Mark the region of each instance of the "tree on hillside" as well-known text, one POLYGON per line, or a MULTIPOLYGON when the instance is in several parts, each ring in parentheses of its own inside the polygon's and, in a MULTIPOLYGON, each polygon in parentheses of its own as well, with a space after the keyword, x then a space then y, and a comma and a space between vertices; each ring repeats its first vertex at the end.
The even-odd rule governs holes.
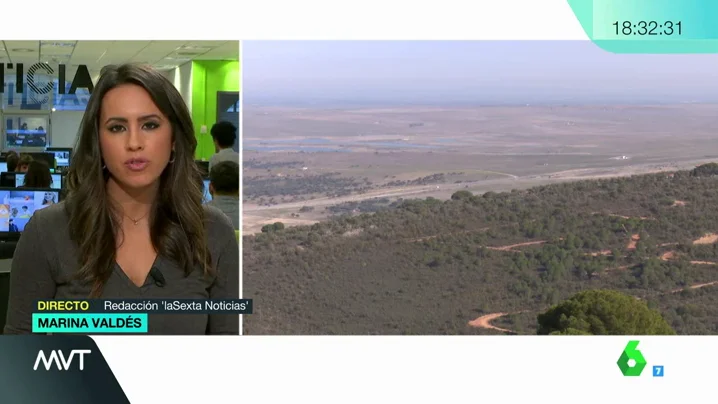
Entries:
POLYGON ((461 200, 470 199, 473 195, 470 191, 462 190, 452 193, 451 198, 453 200, 461 200))
POLYGON ((285 227, 283 223, 281 222, 276 222, 272 224, 268 224, 262 227, 261 230, 263 233, 267 233, 271 232, 280 231, 284 229, 285 227))
POLYGON ((690 173, 691 176, 701 177, 705 177, 709 176, 718 175, 718 163, 708 163, 695 167, 690 173))
POLYGON ((646 303, 635 298, 615 291, 605 290, 590 290, 581 292, 551 308, 546 312, 538 316, 538 335, 673 335, 676 333, 657 311, 649 309, 646 303))

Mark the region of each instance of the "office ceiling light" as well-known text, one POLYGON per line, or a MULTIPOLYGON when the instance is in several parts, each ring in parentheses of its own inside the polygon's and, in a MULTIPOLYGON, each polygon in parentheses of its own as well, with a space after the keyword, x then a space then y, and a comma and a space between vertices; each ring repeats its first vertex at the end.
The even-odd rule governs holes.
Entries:
POLYGON ((186 56, 193 56, 203 54, 215 48, 213 47, 206 47, 188 46, 180 47, 176 53, 177 55, 186 56))
POLYGON ((24 53, 35 52, 36 50, 29 48, 14 48, 10 50, 13 52, 24 53))
POLYGON ((176 66, 174 65, 156 65, 153 67, 157 70, 170 70, 176 68, 176 66))
POLYGON ((57 47, 74 47, 76 44, 76 42, 58 42, 44 41, 40 43, 42 46, 57 47))
POLYGON ((209 50, 214 48, 215 47, 207 46, 199 46, 185 45, 183 46, 182 46, 178 49, 193 50, 209 50))

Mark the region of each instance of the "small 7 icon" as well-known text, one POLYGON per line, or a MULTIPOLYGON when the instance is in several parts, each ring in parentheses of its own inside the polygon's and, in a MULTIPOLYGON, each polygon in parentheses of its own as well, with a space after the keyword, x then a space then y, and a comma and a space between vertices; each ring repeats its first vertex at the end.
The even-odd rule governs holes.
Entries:
POLYGON ((653 366, 653 376, 656 377, 663 377, 664 375, 664 366, 653 366))

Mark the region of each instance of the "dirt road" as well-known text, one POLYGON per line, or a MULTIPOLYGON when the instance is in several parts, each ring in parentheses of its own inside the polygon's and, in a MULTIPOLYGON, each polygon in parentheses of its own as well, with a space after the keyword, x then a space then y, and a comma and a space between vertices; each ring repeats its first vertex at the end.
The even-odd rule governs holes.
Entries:
MULTIPOLYGON (((716 285, 718 285, 718 281, 715 281, 711 282, 692 285, 687 288, 687 289, 697 289, 711 286, 716 285)), ((669 293, 676 294, 674 293, 679 293, 685 290, 686 288, 681 288, 679 289, 675 289, 670 291, 669 293)))
POLYGON ((489 247, 491 246, 485 247, 488 249, 498 251, 509 251, 515 248, 525 246, 536 245, 543 244, 547 242, 546 240, 539 240, 541 241, 536 241, 520 243, 516 244, 502 246, 494 247, 489 247))
POLYGON ((391 190, 379 190, 360 194, 334 198, 325 197, 302 201, 285 203, 268 206, 263 206, 252 204, 244 204, 242 210, 246 212, 292 209, 298 209, 305 206, 315 207, 320 206, 335 205, 347 202, 355 202, 372 199, 402 197, 410 195, 432 191, 436 189, 436 186, 419 186, 413 187, 398 188, 391 190))
MULTIPOLYGON (((491 324, 493 321, 505 316, 513 314, 518 314, 528 312, 525 309, 524 311, 514 312, 513 313, 503 312, 492 313, 481 316, 473 320, 468 322, 468 325, 472 327, 479 328, 488 329, 510 334, 515 334, 514 331, 498 327, 491 324)), ((714 281, 710 282, 691 285, 686 288, 675 289, 660 294, 674 294, 679 293, 687 289, 691 290, 718 285, 718 281, 714 281)))
POLYGON ((481 328, 494 330, 506 333, 513 333, 513 331, 506 329, 494 326, 491 323, 492 321, 507 315, 511 313, 492 313, 477 318, 469 322, 468 325, 477 328, 481 328))
MULTIPOLYGON (((359 202, 372 199, 386 198, 393 199, 410 197, 419 198, 429 197, 446 198, 458 190, 467 190, 478 194, 490 191, 498 192, 530 188, 535 186, 581 180, 614 177, 621 177, 633 175, 669 171, 665 168, 660 168, 654 164, 646 164, 627 167, 584 169, 571 170, 539 175, 518 176, 506 173, 499 173, 508 176, 503 178, 470 182, 427 185, 375 190, 362 194, 358 194, 335 198, 322 197, 304 201, 283 203, 270 206, 262 206, 255 204, 244 203, 241 210, 245 213, 257 212, 257 217, 253 219, 243 214, 243 220, 248 219, 254 223, 243 234, 251 234, 257 232, 259 222, 275 218, 279 221, 288 222, 284 217, 290 217, 288 212, 297 210, 305 206, 314 207, 330 206, 348 202, 359 202)), ((697 161, 683 162, 670 171, 690 168, 709 161, 699 160, 697 161)), ((312 218, 314 221, 323 220, 325 216, 312 218)))
MULTIPOLYGON (((506 178, 461 183, 457 184, 451 183, 420 186, 413 186, 391 189, 383 189, 371 191, 366 193, 334 198, 323 197, 304 201, 284 203, 271 206, 260 206, 253 204, 243 204, 243 211, 247 212, 273 210, 296 209, 306 206, 322 206, 333 205, 346 202, 356 202, 376 198, 396 198, 425 193, 433 193, 439 191, 443 193, 461 189, 471 190, 481 186, 482 190, 490 190, 494 187, 508 187, 525 188, 542 184, 565 182, 569 180, 583 180, 614 177, 620 177, 641 174, 670 171, 664 168, 657 168, 655 164, 646 164, 627 167, 579 169, 536 175, 518 176, 507 173, 497 173, 507 176, 506 178)), ((699 161, 683 162, 680 166, 689 167, 708 161, 699 161)))

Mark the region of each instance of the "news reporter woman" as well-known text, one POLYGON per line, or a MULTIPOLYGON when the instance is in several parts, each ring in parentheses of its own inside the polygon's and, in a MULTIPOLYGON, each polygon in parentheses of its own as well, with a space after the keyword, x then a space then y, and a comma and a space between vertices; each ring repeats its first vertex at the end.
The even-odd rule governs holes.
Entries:
MULTIPOLYGON (((188 109, 175 87, 157 71, 137 65, 106 66, 92 93, 82 121, 67 178, 68 194, 64 201, 37 211, 27 224, 17 246, 12 264, 6 334, 30 333, 32 328, 31 316, 37 299, 109 298, 220 299, 239 297, 239 251, 232 224, 218 209, 202 205, 202 178, 193 160, 197 143, 188 109)), ((148 328, 149 334, 239 334, 238 315, 150 314, 148 328)))

